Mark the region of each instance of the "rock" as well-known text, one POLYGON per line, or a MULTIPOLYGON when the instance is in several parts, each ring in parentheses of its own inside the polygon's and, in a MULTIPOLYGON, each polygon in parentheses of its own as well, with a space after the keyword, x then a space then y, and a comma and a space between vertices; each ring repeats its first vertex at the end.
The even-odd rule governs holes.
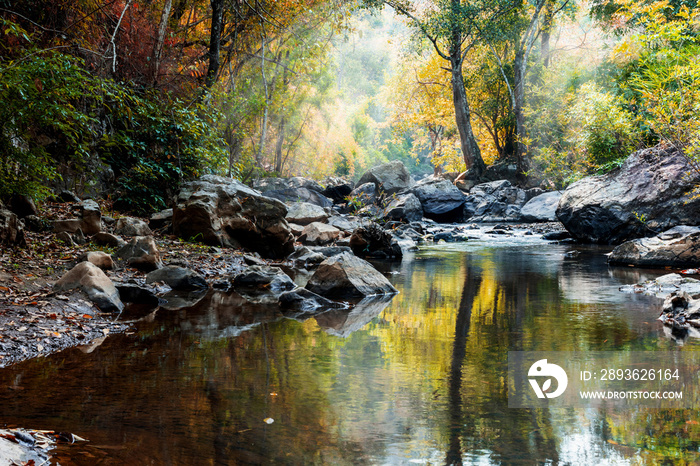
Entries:
POLYGON ((304 288, 297 288, 297 289, 283 293, 279 296, 278 300, 282 308, 308 312, 312 311, 341 308, 345 305, 330 300, 308 290, 304 288))
POLYGON ((429 177, 419 182, 410 190, 419 200, 422 206, 424 216, 437 221, 446 222, 461 221, 463 216, 462 208, 465 202, 465 196, 460 190, 447 180, 437 179, 433 177, 429 177))
POLYGON ((259 255, 245 254, 242 257, 245 264, 249 266, 258 265, 263 265, 261 266, 267 265, 265 261, 260 258, 259 255))
POLYGON ((333 203, 338 204, 345 202, 347 197, 349 196, 353 189, 352 183, 344 182, 339 184, 331 186, 327 186, 322 192, 323 195, 332 200, 333 203))
POLYGON ((545 233, 542 237, 543 239, 553 241, 559 241, 567 239, 570 239, 571 237, 570 233, 567 231, 553 231, 551 232, 545 233))
POLYGON ((286 220, 290 223, 294 223, 300 225, 307 225, 313 222, 325 222, 330 217, 330 213, 326 209, 314 204, 303 202, 289 204, 286 220))
POLYGON ((290 230, 294 236, 298 238, 299 237, 303 234, 304 226, 293 223, 288 223, 290 230))
POLYGON ((91 239, 95 244, 103 246, 116 247, 121 247, 127 244, 122 238, 115 235, 108 233, 104 232, 100 232, 92 236, 91 239))
POLYGON ((79 245, 83 245, 87 242, 84 234, 82 230, 80 228, 72 235, 75 242, 75 243, 79 245))
POLYGON ((186 183, 179 194, 177 207, 173 211, 173 233, 187 239, 193 238, 214 246, 243 247, 256 251, 267 257, 276 258, 286 257, 294 249, 294 238, 285 219, 287 212, 286 206, 278 200, 266 197, 237 181, 211 175, 205 175, 197 181, 186 183))
POLYGON ((520 210, 521 217, 521 221, 526 222, 548 222, 557 220, 556 211, 558 204, 562 196, 562 192, 558 191, 552 191, 532 197, 520 210))
POLYGON ((173 209, 169 208, 171 209, 166 209, 160 212, 155 213, 150 217, 149 222, 149 227, 157 230, 165 227, 172 224, 173 214, 173 209))
POLYGON ((697 225, 700 220, 700 198, 692 192, 700 182, 700 174, 691 167, 683 154, 672 148, 656 147, 635 152, 626 160, 621 168, 605 175, 584 178, 568 187, 564 193, 557 209, 557 216, 574 238, 585 242, 615 244, 642 237, 651 236, 656 232, 667 230, 678 225, 697 225))
POLYGON ((69 247, 73 247, 77 244, 73 241, 73 237, 67 232, 66 231, 62 231, 62 232, 56 234, 56 239, 64 244, 69 247))
POLYGON ((62 233, 64 232, 69 233, 73 233, 80 229, 82 225, 82 221, 79 219, 68 219, 66 220, 58 220, 53 222, 53 231, 56 233, 62 233))
POLYGON ((356 210, 364 206, 375 204, 377 200, 377 189, 375 183, 365 183, 357 186, 350 194, 350 205, 356 209, 356 210))
POLYGON ((367 262, 349 253, 344 253, 331 257, 322 262, 307 283, 306 288, 313 292, 330 299, 355 299, 373 295, 392 294, 398 292, 387 279, 367 262))
POLYGON ((612 265, 633 265, 647 267, 691 267, 700 265, 700 228, 689 226, 677 226, 654 237, 637 239, 625 242, 614 249, 608 258, 608 262, 612 265))
POLYGON ((113 283, 101 269, 89 262, 81 262, 69 271, 60 279, 56 283, 53 288, 56 293, 78 288, 87 294, 88 298, 104 312, 119 312, 123 310, 124 306, 120 299, 119 294, 113 283))
POLYGON ((16 245, 22 247, 26 247, 27 245, 23 228, 16 214, 8 210, 0 209, 0 244, 10 246, 16 245))
POLYGON ((112 257, 108 254, 101 251, 92 251, 84 254, 79 257, 79 262, 89 262, 103 270, 110 270, 114 269, 114 263, 112 257))
POLYGON ((116 258, 126 261, 129 266, 146 271, 150 271, 155 270, 163 266, 157 246, 152 236, 138 236, 133 238, 130 242, 121 247, 116 253, 116 258))
POLYGON ((464 219, 472 221, 494 222, 503 221, 521 221, 521 209, 528 200, 527 193, 518 187, 512 186, 510 182, 506 180, 499 180, 491 182, 479 184, 473 187, 465 200, 464 211, 464 219))
POLYGON ((338 215, 329 218, 327 222, 329 225, 333 226, 346 233, 350 233, 360 226, 360 222, 357 218, 338 215))
POLYGON ((68 203, 79 203, 81 200, 76 194, 71 191, 66 190, 62 190, 56 197, 59 202, 68 203))
POLYGON ((399 195, 390 201, 388 205, 384 209, 382 217, 389 220, 395 220, 407 222, 420 221, 423 216, 423 209, 420 201, 413 193, 407 193, 409 194, 399 195))
POLYGON ((208 288, 207 282, 201 275, 190 269, 176 266, 165 266, 147 274, 146 279, 146 283, 162 282, 166 284, 174 290, 188 290, 204 288, 208 288))
POLYGON ((391 195, 412 187, 413 182, 407 169, 401 161, 396 160, 372 168, 363 174, 357 184, 359 186, 368 183, 374 183, 378 193, 382 193, 386 195, 391 195))
POLYGON ((265 178, 255 181, 252 185, 266 196, 277 199, 286 203, 305 202, 313 204, 324 208, 332 206, 333 202, 322 194, 323 188, 316 181, 298 177, 286 178, 265 178))
POLYGON ((81 207, 81 228, 84 234, 89 235, 93 235, 101 231, 101 211, 98 203, 89 199, 82 202, 81 207))
POLYGON ((303 246, 296 249, 293 253, 289 255, 287 259, 293 261, 298 264, 306 266, 314 266, 319 264, 325 260, 326 256, 318 252, 315 252, 305 246, 303 246))
POLYGON ((43 218, 39 217, 36 215, 29 215, 23 219, 24 223, 26 229, 33 232, 42 232, 46 231, 50 229, 50 224, 43 218))
POLYGON ((21 219, 22 219, 31 215, 37 215, 38 211, 36 205, 34 201, 31 197, 24 195, 13 195, 10 200, 10 210, 14 213, 21 219))
POLYGON ((157 306, 160 301, 154 291, 148 288, 131 283, 117 283, 115 286, 119 292, 122 302, 129 303, 143 304, 150 306, 157 306))
POLYGON ((352 254, 352 249, 348 246, 341 246, 335 245, 337 246, 310 246, 307 248, 313 252, 322 254, 326 257, 330 257, 338 255, 344 253, 348 253, 352 254))
POLYGON ((379 225, 375 223, 371 223, 366 226, 356 229, 350 239, 350 247, 355 255, 359 257, 390 258, 400 259, 403 255, 402 249, 397 243, 393 236, 379 225))
POLYGON ((233 278, 232 283, 235 289, 239 292, 242 290, 248 291, 253 290, 263 293, 269 293, 278 294, 284 291, 294 289, 296 285, 291 278, 278 267, 268 266, 251 266, 244 271, 233 278))
POLYGON ((700 327, 700 300, 692 298, 689 294, 684 291, 675 291, 665 298, 659 319, 665 324, 678 329, 686 329, 692 326, 696 328, 700 327))
POLYGON ((115 226, 114 233, 118 235, 129 236, 149 236, 153 234, 147 223, 142 220, 130 217, 122 217, 117 220, 115 226))
POLYGON ((195 306, 206 298, 208 294, 208 289, 196 289, 189 291, 178 291, 174 290, 162 296, 162 300, 161 307, 166 310, 173 311, 194 307, 195 306))
POLYGON ((314 245, 323 245, 331 243, 339 238, 341 233, 340 230, 332 226, 318 222, 313 222, 305 227, 300 238, 300 241, 305 244, 314 245))
POLYGON ((662 298, 666 298, 669 293, 680 291, 684 292, 695 298, 700 297, 700 280, 682 276, 678 274, 673 273, 664 275, 653 280, 648 280, 642 283, 631 285, 624 285, 619 288, 620 291, 628 293, 642 293, 646 295, 656 296, 662 298))

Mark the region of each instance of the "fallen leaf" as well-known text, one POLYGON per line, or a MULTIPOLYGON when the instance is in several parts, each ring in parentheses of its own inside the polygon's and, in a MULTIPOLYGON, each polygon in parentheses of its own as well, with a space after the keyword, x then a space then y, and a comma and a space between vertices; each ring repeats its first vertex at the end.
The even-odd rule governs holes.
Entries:
POLYGON ((85 319, 92 319, 93 317, 93 316, 88 314, 84 314, 81 316, 85 319))
POLYGON ((38 345, 37 348, 38 352, 42 352, 44 348, 43 345, 38 345))
POLYGON ((274 423, 274 419, 268 417, 263 420, 265 423, 270 424, 274 423))

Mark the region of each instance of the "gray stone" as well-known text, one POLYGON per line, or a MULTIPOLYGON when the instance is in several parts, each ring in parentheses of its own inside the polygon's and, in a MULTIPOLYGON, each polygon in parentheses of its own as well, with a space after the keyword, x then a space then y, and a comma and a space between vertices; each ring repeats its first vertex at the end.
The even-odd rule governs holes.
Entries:
POLYGON ((700 265, 700 228, 689 226, 677 226, 654 237, 637 239, 625 242, 614 249, 608 258, 608 262, 612 265, 632 265, 648 267, 691 267, 700 265))
POLYGON ((340 230, 327 224, 318 222, 313 222, 304 228, 300 239, 304 244, 313 245, 323 245, 331 243, 339 238, 341 234, 340 230))
POLYGON ((556 214, 556 210, 563 193, 559 191, 553 191, 538 195, 532 198, 521 208, 520 212, 522 221, 527 222, 548 222, 557 220, 556 214))
POLYGON ((115 254, 118 259, 126 261, 129 266, 146 271, 150 271, 155 270, 163 266, 159 251, 153 237, 147 236, 137 237, 132 238, 130 242, 120 248, 115 254))
POLYGON ((208 288, 207 282, 201 275, 190 269, 176 266, 165 266, 147 274, 146 279, 146 283, 162 282, 166 284, 174 290, 188 290, 204 288, 208 288))
POLYGON ((423 214, 423 209, 420 201, 413 193, 407 193, 409 194, 399 195, 390 201, 388 205, 384 209, 382 217, 389 220, 395 220, 409 222, 422 220, 423 214))
POLYGON ((122 302, 141 304, 152 306, 157 306, 159 303, 159 299, 153 290, 146 287, 131 283, 116 283, 115 286, 119 292, 122 302))
POLYGON ((308 290, 304 288, 297 288, 297 289, 283 293, 278 298, 280 305, 283 309, 289 309, 308 312, 315 311, 320 311, 345 307, 341 304, 330 300, 308 290))
POLYGON ((396 160, 372 168, 363 174, 357 184, 359 186, 368 183, 373 183, 376 187, 378 193, 382 193, 386 195, 391 195, 407 189, 411 187, 413 182, 403 162, 396 160))
POLYGON ((170 209, 166 209, 160 212, 155 213, 150 217, 149 222, 149 226, 153 229, 159 229, 164 227, 172 223, 173 215, 173 210, 171 207, 170 209))
POLYGON ((84 234, 89 235, 93 235, 101 231, 101 212, 99 204, 93 200, 90 199, 82 201, 81 205, 81 228, 84 234))
POLYGON ((377 199, 377 189, 375 183, 363 183, 365 184, 360 184, 351 192, 350 197, 351 200, 350 203, 352 207, 356 208, 369 205, 376 203, 377 199))
POLYGON ((292 279, 278 267, 268 266, 251 266, 234 277, 232 281, 233 286, 238 292, 245 291, 255 290, 262 293, 269 293, 278 294, 284 291, 294 289, 296 286, 292 279))
POLYGON ((115 235, 132 236, 149 236, 153 234, 148 225, 142 220, 130 217, 122 217, 117 220, 114 231, 115 235))
POLYGON ((34 201, 31 197, 24 195, 15 195, 11 197, 9 206, 11 211, 17 215, 21 219, 22 219, 31 215, 37 215, 38 211, 36 205, 34 201))
POLYGON ((121 247, 126 245, 126 241, 119 237, 115 235, 108 233, 104 232, 100 232, 92 236, 91 239, 95 244, 103 246, 116 247, 121 247))
POLYGON ((73 238, 68 232, 64 231, 60 232, 56 234, 56 239, 64 244, 69 247, 74 247, 75 245, 75 241, 74 243, 73 238))
POLYGON ((212 175, 205 175, 197 181, 186 183, 179 194, 177 207, 173 211, 173 233, 187 239, 196 239, 213 246, 243 247, 256 251, 267 257, 278 258, 286 257, 294 249, 294 238, 285 219, 287 212, 286 206, 278 200, 267 197, 237 181, 212 175))
POLYGON ((626 160, 621 168, 605 175, 584 178, 568 187, 564 193, 557 209, 557 217, 577 240, 594 243, 617 244, 637 238, 650 236, 678 225, 697 225, 700 220, 700 198, 693 191, 700 183, 700 173, 693 169, 682 153, 668 146, 658 146, 635 152, 626 160))
POLYGON ((305 287, 313 292, 330 299, 355 299, 373 295, 392 294, 398 292, 386 278, 367 262, 349 253, 343 253, 327 259, 321 263, 305 287))
POLYGON ((499 180, 480 184, 473 187, 465 200, 464 209, 464 220, 489 222, 512 221, 521 221, 521 209, 529 199, 526 191, 514 186, 508 180, 499 180))
POLYGON ((325 260, 326 256, 318 252, 315 252, 305 246, 303 246, 296 249, 293 253, 289 255, 287 259, 293 261, 298 264, 301 264, 305 266, 314 266, 319 264, 325 260))
POLYGON ((371 223, 367 225, 359 228, 354 231, 350 239, 350 246, 354 254, 360 257, 367 257, 393 259, 401 259, 403 252, 393 236, 376 223, 371 223))
POLYGON ((330 213, 325 209, 317 205, 305 202, 299 202, 295 203, 291 203, 288 207, 288 211, 285 219, 290 223, 294 223, 300 225, 307 225, 313 222, 325 222, 330 217, 330 213))
POLYGON ((57 198, 59 202, 68 203, 79 203, 80 199, 76 194, 71 191, 66 190, 62 190, 57 196, 57 198))
POLYGON ((328 224, 337 228, 347 233, 350 233, 360 226, 360 221, 355 217, 350 217, 338 215, 330 217, 327 222, 328 224))
POLYGON ((78 288, 87 294, 88 298, 104 312, 118 312, 123 310, 124 306, 120 299, 119 294, 113 283, 100 268, 89 262, 81 262, 65 274, 61 279, 57 281, 53 288, 56 293, 78 288))
POLYGON ((424 216, 437 221, 461 221, 463 216, 462 208, 465 202, 465 196, 460 190, 447 180, 429 177, 417 183, 410 191, 419 199, 422 206, 424 216))

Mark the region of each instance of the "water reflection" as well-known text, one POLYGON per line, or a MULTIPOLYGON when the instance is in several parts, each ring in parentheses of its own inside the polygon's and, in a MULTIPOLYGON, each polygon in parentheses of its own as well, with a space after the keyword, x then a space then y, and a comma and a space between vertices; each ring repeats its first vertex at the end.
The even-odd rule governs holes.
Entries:
MULTIPOLYGON (((561 351, 678 349, 657 321, 659 299, 616 292, 618 285, 641 281, 647 273, 629 269, 607 269, 601 250, 581 248, 575 260, 565 256, 569 247, 526 243, 516 246, 465 245, 463 250, 438 247, 417 254, 412 261, 386 267, 400 294, 390 301, 366 301, 349 310, 333 310, 317 315, 285 316, 274 303, 253 303, 236 293, 199 296, 193 306, 161 309, 140 323, 134 335, 110 337, 87 353, 76 350, 0 370, 0 399, 3 422, 19 426, 70 431, 92 440, 87 446, 63 446, 58 450, 60 464, 489 464, 649 464, 697 461, 700 417, 696 411, 517 410, 507 408, 507 351, 512 350, 557 350, 561 351)), ((695 341, 687 341, 682 350, 695 350, 695 341)))

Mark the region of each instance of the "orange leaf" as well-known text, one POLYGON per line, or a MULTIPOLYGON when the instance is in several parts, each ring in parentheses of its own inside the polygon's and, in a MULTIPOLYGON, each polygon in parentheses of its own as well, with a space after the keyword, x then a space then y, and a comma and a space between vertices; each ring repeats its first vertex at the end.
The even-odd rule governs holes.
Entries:
POLYGON ((83 316, 82 317, 86 319, 91 319, 94 317, 88 314, 83 314, 83 316))

